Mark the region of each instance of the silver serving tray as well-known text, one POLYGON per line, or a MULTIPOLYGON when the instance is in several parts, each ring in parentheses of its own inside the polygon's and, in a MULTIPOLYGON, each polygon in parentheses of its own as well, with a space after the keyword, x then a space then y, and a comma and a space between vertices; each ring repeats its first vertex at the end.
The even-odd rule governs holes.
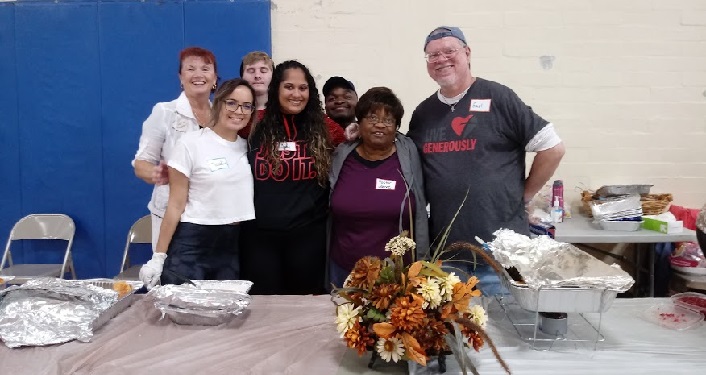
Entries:
POLYGON ((501 279, 503 283, 520 306, 525 310, 543 312, 570 313, 601 313, 607 311, 611 306, 619 291, 608 289, 589 288, 581 287, 548 287, 536 289, 524 284, 514 281, 507 272, 507 270, 503 270, 504 275, 501 279))
MULTIPOLYGON (((174 306, 167 306, 162 308, 164 313, 173 322, 180 325, 214 326, 228 323, 236 317, 245 311, 245 306, 244 308, 234 312, 228 312, 217 310, 194 310, 184 309, 174 306)), ((248 296, 248 305, 250 300, 248 296)))
POLYGON ((651 188, 654 185, 640 184, 634 185, 607 185, 603 186, 596 191, 596 195, 603 197, 636 194, 641 195, 645 195, 650 193, 651 188))
POLYGON ((153 297, 155 307, 177 324, 186 325, 214 326, 230 322, 234 318, 244 312, 251 302, 251 298, 248 294, 253 282, 245 280, 223 280, 219 281, 199 280, 193 280, 195 286, 185 285, 171 285, 161 286, 152 290, 149 295, 153 297))
MULTIPOLYGON (((122 280, 132 286, 132 291, 118 300, 117 302, 107 309, 100 313, 98 317, 92 322, 92 328, 94 332, 100 328, 113 318, 131 306, 135 299, 135 291, 142 286, 142 282, 136 281, 126 281, 122 280)), ((121 280, 103 279, 91 279, 89 280, 82 280, 81 282, 112 290, 115 283, 121 280)))

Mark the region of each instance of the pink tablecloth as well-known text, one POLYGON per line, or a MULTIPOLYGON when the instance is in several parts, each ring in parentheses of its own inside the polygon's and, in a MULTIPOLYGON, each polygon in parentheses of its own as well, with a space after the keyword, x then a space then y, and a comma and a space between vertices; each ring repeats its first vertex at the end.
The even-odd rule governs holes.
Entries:
POLYGON ((328 296, 254 296, 249 310, 227 325, 214 327, 178 326, 167 318, 160 320, 160 313, 144 298, 140 298, 129 308, 96 332, 90 343, 71 342, 61 345, 12 349, 0 344, 0 373, 17 375, 26 374, 99 374, 103 375, 148 374, 188 375, 201 374, 336 374, 347 350, 336 334, 334 308, 328 296))

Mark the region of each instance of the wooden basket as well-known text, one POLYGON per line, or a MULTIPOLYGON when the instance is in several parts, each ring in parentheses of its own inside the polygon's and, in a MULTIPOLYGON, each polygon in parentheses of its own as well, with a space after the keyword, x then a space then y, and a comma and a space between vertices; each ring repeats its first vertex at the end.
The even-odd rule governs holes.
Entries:
MULTIPOLYGON (((673 200, 672 194, 667 193, 665 194, 648 194, 641 196, 641 203, 643 215, 656 215, 667 212, 673 200)), ((586 190, 581 193, 582 197, 582 203, 581 210, 583 214, 592 217, 592 212, 590 202, 594 201, 594 193, 586 190)))

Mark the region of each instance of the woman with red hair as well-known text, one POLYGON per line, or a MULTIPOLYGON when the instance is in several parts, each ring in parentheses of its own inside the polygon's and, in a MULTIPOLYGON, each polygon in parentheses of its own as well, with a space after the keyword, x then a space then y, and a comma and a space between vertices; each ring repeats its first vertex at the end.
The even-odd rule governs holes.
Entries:
POLYGON ((155 185, 148 207, 152 215, 152 246, 154 252, 159 234, 159 229, 166 210, 169 194, 167 167, 166 163, 176 143, 183 134, 208 126, 211 121, 211 110, 210 95, 216 89, 218 80, 216 59, 211 51, 198 47, 189 47, 182 50, 179 55, 179 68, 178 75, 181 85, 182 91, 178 98, 169 102, 160 102, 154 106, 151 115, 144 121, 138 149, 133 162, 135 175, 150 184, 155 185))

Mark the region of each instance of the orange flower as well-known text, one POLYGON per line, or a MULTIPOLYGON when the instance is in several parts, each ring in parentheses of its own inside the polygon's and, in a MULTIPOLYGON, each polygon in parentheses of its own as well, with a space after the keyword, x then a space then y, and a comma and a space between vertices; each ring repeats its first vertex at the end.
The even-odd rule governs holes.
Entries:
POLYGON ((400 288, 399 284, 383 284, 373 288, 370 298, 371 303, 375 306, 376 309, 383 310, 387 309, 389 307, 392 300, 396 295, 400 288))
POLYGON ((371 335, 367 327, 361 326, 360 322, 356 321, 352 327, 346 331, 344 335, 344 339, 349 347, 357 350, 358 354, 362 356, 368 349, 374 345, 375 339, 371 335))
POLYGON ((398 297, 390 309, 391 315, 390 322, 396 327, 402 330, 412 330, 422 325, 426 316, 425 312, 423 311, 422 306, 424 301, 423 298, 413 293, 411 296, 406 296, 398 297))
POLYGON ((444 336, 449 333, 448 327, 444 323, 443 321, 440 321, 435 318, 430 316, 418 330, 413 333, 413 336, 416 337, 421 347, 426 349, 427 353, 439 353, 448 348, 447 347, 444 336))
POLYGON ((358 260, 355 265, 353 270, 350 275, 350 280, 348 286, 356 288, 366 289, 370 289, 378 278, 381 268, 381 262, 379 258, 370 256, 366 256, 358 260))
POLYGON ((484 341, 483 337, 473 330, 468 336, 467 334, 469 344, 474 348, 474 350, 478 352, 483 345, 484 345, 484 341))

